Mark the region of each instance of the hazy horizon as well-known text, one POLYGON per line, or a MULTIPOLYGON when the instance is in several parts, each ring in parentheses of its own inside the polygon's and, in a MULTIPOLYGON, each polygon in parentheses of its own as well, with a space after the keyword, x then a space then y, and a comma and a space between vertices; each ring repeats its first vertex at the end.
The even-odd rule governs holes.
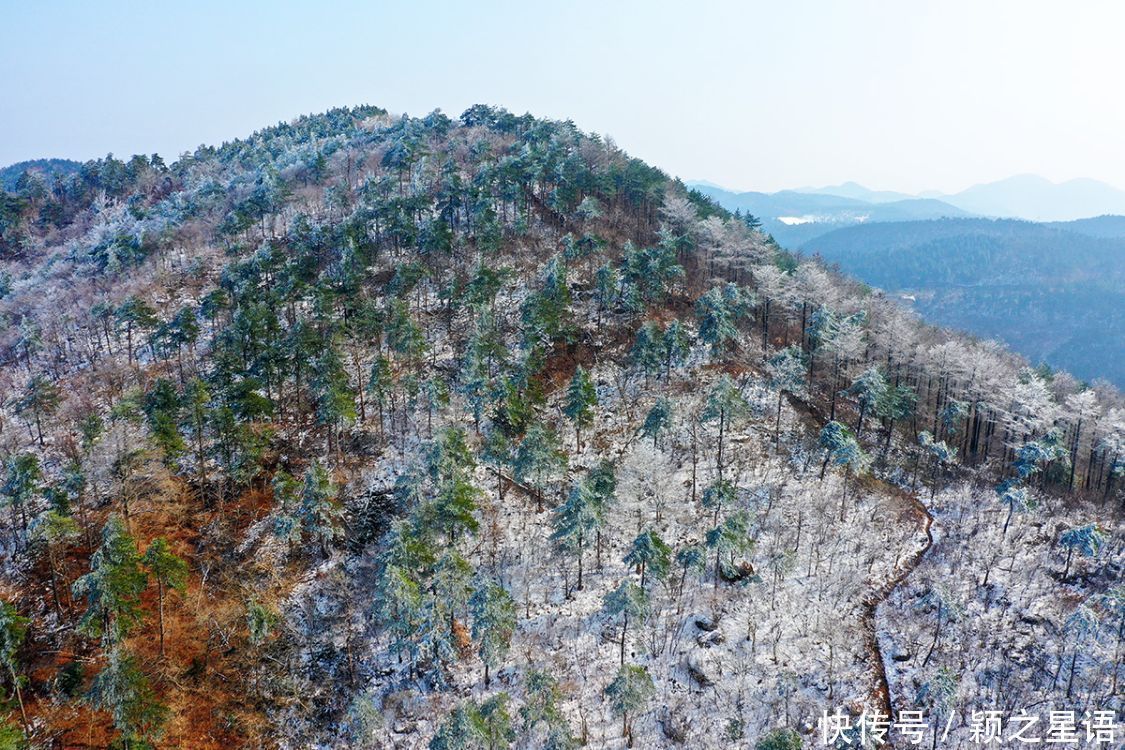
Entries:
POLYGON ((418 116, 438 108, 453 116, 478 101, 551 118, 572 119, 584 130, 611 136, 624 150, 685 179, 706 180, 737 190, 771 191, 854 181, 874 190, 956 192, 976 184, 1031 173, 1056 183, 1080 177, 1125 186, 1125 153, 1117 145, 1125 124, 1125 102, 1113 94, 1113 74, 1125 66, 1125 49, 1116 42, 1125 10, 1105 1, 1062 11, 1048 3, 958 1, 906 6, 867 2, 845 7, 824 1, 774 5, 710 2, 703 13, 662 3, 623 3, 607 8, 586 1, 547 9, 495 1, 470 7, 443 3, 318 5, 247 3, 234 8, 211 2, 195 8, 65 4, 7 7, 0 35, 0 62, 9 73, 0 85, 6 116, 0 126, 0 164, 50 157, 81 159, 158 152, 170 160, 199 145, 238 138, 267 125, 336 106, 369 103, 418 116))

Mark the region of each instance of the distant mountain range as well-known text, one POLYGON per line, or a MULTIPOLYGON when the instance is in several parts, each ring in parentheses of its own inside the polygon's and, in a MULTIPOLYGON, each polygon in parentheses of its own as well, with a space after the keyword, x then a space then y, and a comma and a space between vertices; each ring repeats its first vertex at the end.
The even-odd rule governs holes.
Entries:
POLYGON ((895 222, 969 216, 967 212, 939 200, 913 197, 877 203, 857 198, 825 193, 811 193, 789 190, 772 193, 751 192, 735 193, 703 183, 691 183, 692 187, 728 209, 751 213, 762 221, 763 226, 782 246, 794 248, 809 240, 840 228, 872 222, 895 222))
POLYGON ((1125 351, 1120 347, 1125 326, 1125 216, 1107 216, 1070 222, 1045 224, 1011 220, 969 219, 872 223, 837 229, 804 243, 799 249, 805 254, 814 254, 873 285, 905 298, 929 321, 966 330, 984 337, 1001 339, 1034 362, 1045 362, 1086 379, 1103 378, 1125 386, 1125 351))
POLYGON ((688 183, 731 210, 748 211, 761 219, 764 227, 783 245, 793 247, 836 229, 857 224, 943 218, 989 217, 1048 222, 1070 221, 1109 214, 1125 214, 1125 192, 1096 180, 1078 179, 1056 184, 1035 175, 1022 175, 972 187, 955 194, 943 194, 931 191, 915 195, 892 191, 871 190, 855 182, 825 187, 809 187, 772 193, 730 191, 708 182, 688 183))

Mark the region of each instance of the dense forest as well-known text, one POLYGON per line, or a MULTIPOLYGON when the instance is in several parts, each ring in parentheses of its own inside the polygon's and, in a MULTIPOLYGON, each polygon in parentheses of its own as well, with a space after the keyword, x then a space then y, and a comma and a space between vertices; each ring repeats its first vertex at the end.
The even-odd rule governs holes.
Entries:
MULTIPOLYGON (((167 163, 156 155, 94 160, 65 175, 28 171, 0 195, 0 555, 0 677, 6 690, 0 748, 336 748, 819 747, 822 711, 895 715, 918 708, 963 747, 986 709, 1075 710, 1079 722, 1121 710, 1125 622, 1121 520, 1125 411, 1119 391, 1028 363, 1000 346, 923 324, 895 299, 781 248, 756 225, 576 125, 476 105, 460 115, 395 116, 367 105, 299 118, 167 163)), ((859 718, 834 743, 857 747, 859 718)))
POLYGON ((1001 340, 1034 362, 1045 362, 1091 381, 1101 377, 1121 387, 1125 382, 1125 354, 1119 341, 1125 329, 1125 236, 1118 233, 1125 218, 1108 216, 1079 221, 1044 224, 1013 220, 949 219, 934 221, 876 223, 836 230, 802 245, 800 250, 816 255, 868 283, 913 297, 916 309, 930 322, 962 329, 979 336, 1001 340))

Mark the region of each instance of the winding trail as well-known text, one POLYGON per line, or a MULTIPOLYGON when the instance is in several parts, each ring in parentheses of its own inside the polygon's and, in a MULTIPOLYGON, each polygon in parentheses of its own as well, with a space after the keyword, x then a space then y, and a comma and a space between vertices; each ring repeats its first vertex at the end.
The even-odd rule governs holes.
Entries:
MULTIPOLYGON (((875 695, 882 712, 890 718, 894 715, 886 661, 880 647, 876 619, 879 606, 885 602, 918 566, 933 544, 933 517, 924 503, 914 494, 886 485, 890 493, 904 502, 907 513, 919 520, 926 537, 926 542, 904 561, 896 574, 877 589, 864 601, 862 617, 868 648, 877 664, 877 685, 875 695)), ((888 733, 884 747, 895 748, 892 734, 888 733)))

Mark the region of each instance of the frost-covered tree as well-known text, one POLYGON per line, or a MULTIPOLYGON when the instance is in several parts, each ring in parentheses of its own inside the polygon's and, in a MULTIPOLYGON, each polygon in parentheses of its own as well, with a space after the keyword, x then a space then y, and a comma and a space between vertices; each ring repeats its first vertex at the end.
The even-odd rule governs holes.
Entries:
POLYGON ((641 434, 645 437, 650 437, 653 442, 653 448, 656 448, 659 437, 670 429, 672 423, 673 409, 671 401, 665 397, 660 397, 647 414, 641 428, 641 434))
POLYGON ((169 714, 168 708, 161 703, 136 659, 120 645, 115 645, 110 652, 108 663, 91 684, 89 696, 90 703, 96 708, 110 712, 124 748, 141 748, 152 747, 152 742, 159 737, 169 714))
POLYGON ((562 471, 566 464, 566 457, 561 449, 556 433, 541 424, 537 423, 530 427, 516 450, 513 462, 513 469, 516 480, 529 486, 535 495, 537 511, 542 512, 544 495, 554 477, 562 471))
POLYGON ((620 641, 620 662, 624 666, 626 645, 630 623, 638 623, 648 616, 650 609, 650 603, 647 591, 630 579, 625 579, 613 590, 604 597, 602 611, 612 619, 620 618, 622 631, 620 641))
POLYGON ((331 480, 325 467, 315 460, 305 472, 300 508, 298 512, 302 528, 318 545, 323 556, 327 557, 330 546, 343 536, 342 518, 343 512, 337 501, 337 490, 331 480))
POLYGON ((183 591, 186 585, 188 569, 185 561, 175 554, 165 538, 159 537, 151 542, 142 559, 142 563, 157 583, 158 596, 159 648, 161 657, 165 656, 165 599, 168 591, 183 591))
POLYGON ((597 404, 597 395, 594 383, 585 369, 580 365, 576 370, 566 390, 564 406, 564 413, 574 423, 576 438, 576 448, 581 453, 582 447, 581 432, 583 428, 591 426, 594 420, 594 409, 597 404))
POLYGON ((799 348, 790 346, 773 356, 767 361, 770 387, 776 389, 778 393, 775 422, 775 448, 779 443, 779 436, 783 396, 787 393, 798 396, 802 394, 806 387, 806 366, 805 357, 799 348))
POLYGON ((717 422, 718 433, 717 442, 716 467, 719 480, 723 478, 725 436, 729 429, 749 414, 749 405, 739 388, 735 385, 728 375, 724 374, 712 387, 708 394, 700 419, 704 422, 717 422))
POLYGON ((650 529, 639 534, 632 542, 623 560, 628 565, 636 567, 640 575, 640 585, 642 589, 646 587, 646 577, 650 572, 656 580, 664 580, 670 568, 671 562, 671 549, 654 530, 650 529))
POLYGON ((629 738, 628 745, 632 747, 632 723, 630 718, 647 705, 655 695, 655 688, 651 677, 645 667, 636 665, 622 665, 618 674, 604 691, 614 713, 622 718, 622 735, 629 738))
POLYGON ((478 653, 485 668, 484 676, 486 690, 490 683, 490 670, 500 665, 507 655, 517 623, 516 605, 510 593, 497 580, 487 579, 479 584, 469 602, 473 618, 472 634, 479 644, 478 653))
POLYGON ((91 637, 101 637, 106 645, 117 644, 142 620, 141 595, 147 585, 147 576, 141 566, 141 559, 133 539, 119 516, 111 515, 103 528, 101 544, 91 557, 90 572, 77 579, 73 585, 74 594, 86 597, 88 606, 78 625, 80 631, 91 637))
POLYGON ((19 673, 22 667, 19 661, 19 653, 24 644, 30 619, 20 615, 11 603, 0 600, 0 659, 7 672, 25 727, 29 724, 22 689, 24 679, 19 673))
POLYGON ((1090 558, 1098 555, 1105 543, 1105 534, 1097 524, 1092 523, 1068 529, 1060 534, 1059 544, 1067 550, 1063 578, 1064 582, 1069 579, 1072 556, 1076 551, 1083 557, 1090 558))
POLYGON ((30 539, 32 543, 40 545, 47 558, 50 577, 52 599, 57 616, 62 616, 62 608, 59 589, 60 570, 59 572, 60 555, 64 553, 69 544, 81 535, 77 522, 73 518, 50 508, 33 521, 30 528, 30 539))
POLYGON ((856 430, 857 439, 862 438, 864 417, 877 406, 877 404, 886 399, 889 386, 882 372, 876 367, 870 367, 854 379, 846 393, 856 399, 858 410, 858 416, 856 430))

